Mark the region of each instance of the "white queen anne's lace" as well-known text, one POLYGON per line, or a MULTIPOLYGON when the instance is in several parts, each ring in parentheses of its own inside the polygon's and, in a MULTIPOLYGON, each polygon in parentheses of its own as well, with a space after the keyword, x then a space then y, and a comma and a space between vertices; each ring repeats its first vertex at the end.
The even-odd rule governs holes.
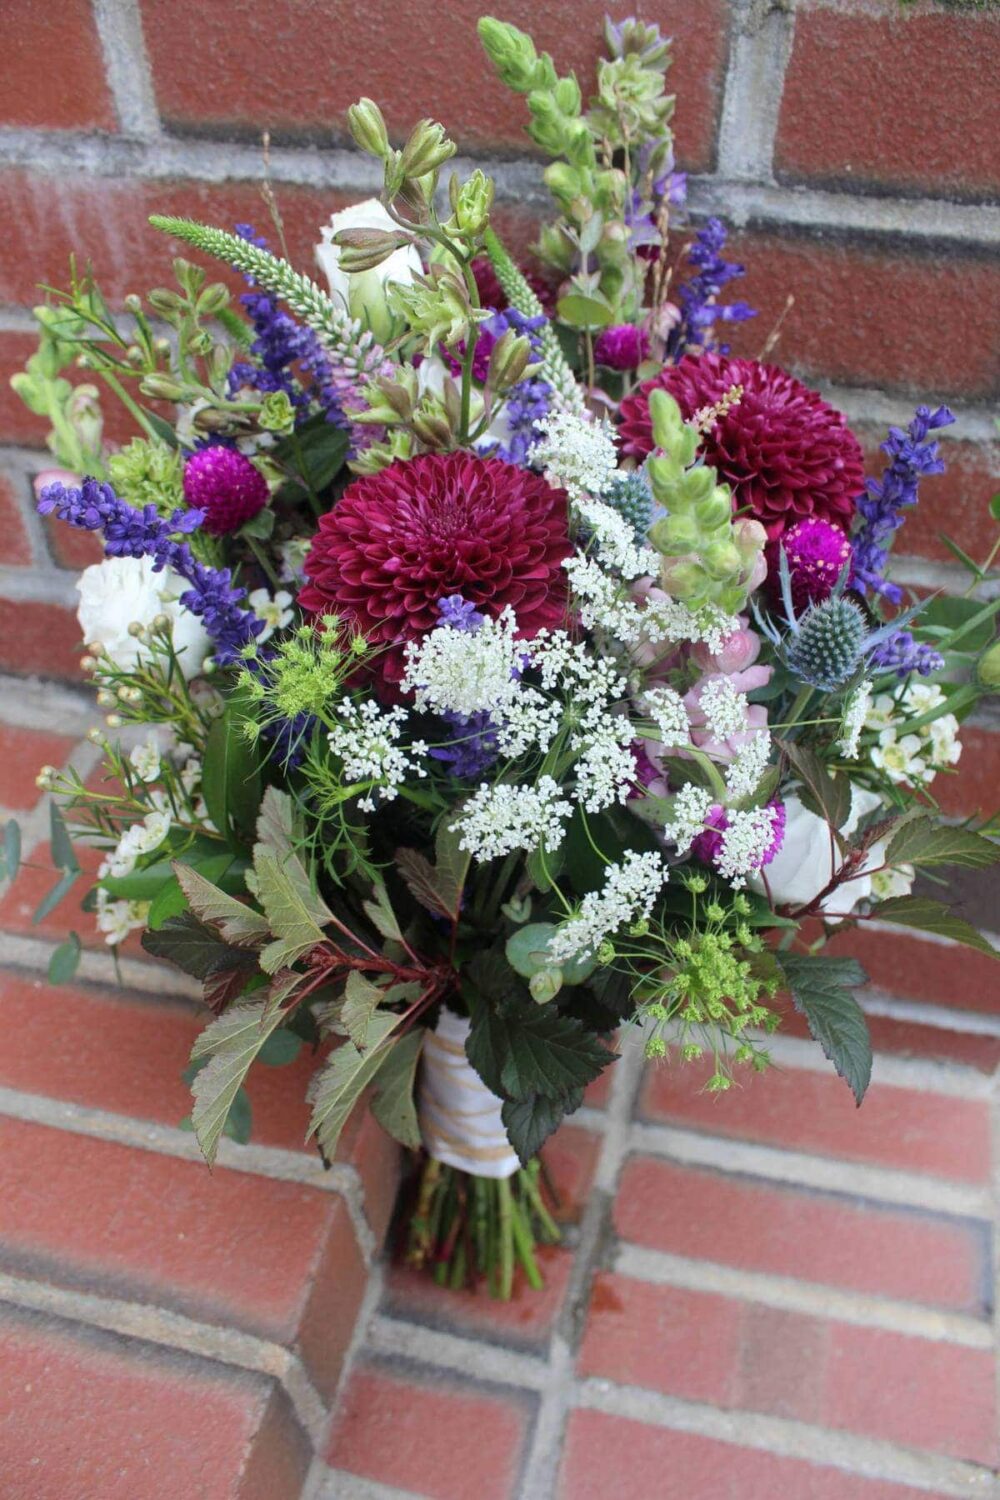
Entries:
POLYGON ((517 693, 517 678, 525 646, 516 641, 516 619, 508 606, 497 619, 486 617, 476 631, 456 630, 447 625, 438 626, 420 641, 408 644, 403 689, 414 693, 417 707, 440 713, 450 712, 469 717, 480 712, 501 715, 517 693))
POLYGON ((713 797, 706 789, 689 784, 681 788, 675 796, 672 809, 673 817, 664 827, 663 835, 667 841, 675 844, 679 853, 683 854, 689 849, 694 839, 704 830, 706 818, 713 804, 713 797))
POLYGON ((621 862, 608 867, 602 889, 586 894, 578 912, 560 927, 549 941, 548 954, 555 964, 561 963, 578 954, 592 953, 602 941, 625 925, 650 916, 659 893, 667 878, 667 870, 662 856, 656 853, 626 851, 621 862))
POLYGON ((609 423, 594 421, 567 411, 551 413, 535 424, 541 435, 527 455, 530 466, 543 469, 550 483, 565 489, 574 501, 584 495, 599 496, 608 488, 617 469, 616 441, 609 423))
POLYGON ((486 861, 520 850, 530 853, 543 845, 550 851, 558 847, 564 835, 566 822, 573 812, 572 804, 563 797, 559 785, 549 776, 542 776, 535 786, 519 786, 502 783, 495 785, 483 784, 465 806, 452 828, 460 833, 460 846, 480 861, 486 861))
POLYGON ((399 787, 409 775, 427 776, 420 759, 427 755, 427 745, 417 740, 406 748, 399 742, 408 716, 404 707, 383 708, 376 701, 369 699, 360 702, 350 701, 339 706, 338 712, 341 722, 330 731, 328 738, 331 751, 342 759, 345 777, 352 782, 371 783, 371 788, 358 802, 362 810, 373 811, 378 800, 388 801, 396 797, 399 787))

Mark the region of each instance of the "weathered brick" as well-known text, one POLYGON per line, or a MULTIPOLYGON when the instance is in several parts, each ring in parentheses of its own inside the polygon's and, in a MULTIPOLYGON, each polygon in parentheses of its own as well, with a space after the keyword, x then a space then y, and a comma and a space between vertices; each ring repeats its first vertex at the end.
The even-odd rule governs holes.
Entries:
POLYGON ((558 1493, 559 1500, 606 1500, 609 1495, 623 1494, 623 1476, 627 1476, 628 1493, 640 1496, 686 1497, 725 1500, 775 1500, 779 1496, 797 1500, 920 1500, 927 1492, 753 1449, 591 1411, 575 1411, 570 1418, 558 1493))
POLYGON ((0 597, 0 670, 18 675, 37 675, 49 678, 81 678, 80 659, 80 630, 73 610, 58 604, 0 597))
POLYGON ((41 6, 26 0, 14 0, 0 9, 0 121, 5 125, 48 128, 116 128, 114 112, 104 75, 103 60, 89 0, 61 0, 57 6, 41 6))
POLYGON ((924 401, 953 396, 988 398, 995 388, 1000 364, 990 318, 983 313, 1000 299, 1000 272, 994 262, 974 254, 943 253, 896 248, 874 240, 841 238, 832 234, 762 233, 736 235, 733 249, 748 270, 739 294, 760 312, 758 317, 729 330, 734 351, 756 356, 785 307, 789 294, 795 299, 782 324, 780 338, 770 357, 813 383, 821 380, 910 391, 924 401), (930 308, 947 308, 947 316, 934 320, 934 338, 927 337, 930 308))
POLYGON ((925 1001, 949 1008, 994 1014, 1000 1010, 1000 969, 995 960, 974 950, 922 937, 916 931, 890 930, 887 925, 877 931, 866 927, 832 938, 830 951, 836 954, 849 952, 859 958, 872 984, 897 997, 925 1001))
POLYGON ((978 726, 965 724, 961 729, 962 756, 952 774, 939 774, 933 784, 933 794, 946 815, 964 818, 973 815, 989 817, 1000 807, 1000 734, 978 726))
MULTIPOLYGON (((906 511, 904 526, 895 534, 895 553, 945 561, 955 560, 941 539, 943 532, 972 556, 983 561, 996 539, 997 525, 989 513, 989 500, 1000 488, 1000 450, 996 445, 954 440, 942 440, 939 454, 946 465, 945 473, 921 479, 918 504, 906 511)), ((853 424, 865 449, 868 475, 879 476, 888 461, 878 446, 886 437, 885 430, 865 424, 853 424)))
POLYGON ((684 1167, 639 1156, 626 1164, 615 1206, 615 1225, 623 1238, 653 1249, 850 1289, 958 1309, 981 1311, 984 1302, 988 1233, 985 1226, 974 1221, 942 1219, 871 1203, 862 1204, 836 1195, 795 1189, 719 1172, 684 1167))
POLYGON ((746 1410, 892 1441, 986 1463, 994 1461, 996 1427, 990 1351, 845 1324, 708 1293, 654 1285, 611 1273, 598 1275, 580 1356, 581 1373, 717 1406, 746 1410))
POLYGON ((260 1376, 6 1307, 0 1311, 0 1446, 5 1500, 68 1500, 72 1497, 100 1496, 102 1500, 162 1500, 166 1474, 171 1494, 215 1500, 297 1500, 309 1461, 305 1443, 276 1384, 260 1376))
MULTIPOLYGON (((363 92, 380 102, 394 135, 404 134, 423 114, 432 113, 463 145, 526 148, 524 126, 528 118, 525 102, 500 84, 478 42, 474 26, 483 9, 477 0, 454 0, 433 28, 415 0, 391 6, 384 0, 345 9, 333 28, 321 0, 288 0, 277 27, 273 9, 261 0, 247 0, 235 28, 225 13, 189 0, 143 0, 143 17, 161 111, 171 123, 257 134, 265 125, 287 137, 326 138, 331 130, 344 136, 344 111, 363 92), (261 55, 269 58, 269 87, 264 95, 257 82, 261 55), (198 47, 199 67, 189 66, 190 47, 198 47)), ((710 164, 726 51, 727 12, 721 0, 690 6, 679 0, 659 0, 654 17, 674 40, 670 87, 679 93, 675 126, 681 163, 701 169, 710 164)), ((586 97, 591 92, 596 62, 602 51, 604 0, 584 0, 569 13, 562 4, 532 5, 526 0, 510 0, 502 17, 531 32, 539 48, 551 51, 559 72, 575 69, 586 97)))
POLYGON ((36 785, 36 777, 41 767, 47 764, 61 766, 65 763, 74 743, 73 739, 54 733, 0 724, 0 804, 18 812, 33 808, 41 795, 36 785))
POLYGON ((24 523, 15 482, 0 473, 0 533, 3 537, 2 561, 5 566, 27 565, 33 561, 31 543, 24 523))
POLYGON ((540 1246, 535 1254, 545 1284, 541 1291, 532 1290, 519 1269, 515 1274, 513 1297, 504 1303, 492 1297, 485 1282, 461 1292, 440 1288, 426 1270, 414 1271, 397 1261, 388 1270, 383 1307, 389 1314, 432 1327, 441 1327, 463 1336, 543 1353, 563 1304, 573 1262, 572 1253, 560 1247, 540 1246))
POLYGON ((890 187, 929 194, 987 196, 1000 185, 1000 161, 994 132, 982 129, 982 82, 1000 69, 1000 30, 991 14, 916 12, 889 3, 873 14, 843 13, 827 8, 805 6, 797 13, 793 49, 785 79, 776 149, 776 166, 780 177, 820 181, 847 190, 890 187))
POLYGON ((528 1419, 527 1401, 479 1393, 468 1382, 424 1372, 410 1379, 377 1366, 355 1368, 340 1402, 326 1458, 334 1467, 437 1500, 515 1500, 528 1419))
POLYGON ((708 1133, 820 1153, 828 1156, 935 1174, 956 1180, 987 1182, 990 1174, 990 1132, 987 1102, 933 1094, 927 1091, 873 1083, 859 1112, 850 1092, 835 1073, 773 1067, 761 1076, 742 1069, 735 1075, 739 1086, 721 1095, 703 1091, 714 1064, 682 1064, 675 1061, 647 1069, 642 1102, 643 1113, 650 1119, 678 1124, 708 1133))

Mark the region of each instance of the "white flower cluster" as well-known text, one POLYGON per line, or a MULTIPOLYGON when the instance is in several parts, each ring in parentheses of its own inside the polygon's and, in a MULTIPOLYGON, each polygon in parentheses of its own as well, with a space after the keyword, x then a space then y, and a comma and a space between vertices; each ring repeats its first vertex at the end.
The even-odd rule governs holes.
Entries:
POLYGON ((256 636, 258 646, 267 641, 276 631, 285 629, 294 618, 293 597, 287 590, 279 590, 272 596, 266 588, 259 588, 248 595, 247 604, 257 617, 264 621, 265 628, 256 636))
POLYGON ((501 719, 518 692, 518 677, 525 646, 516 641, 516 619, 508 606, 497 619, 486 617, 476 631, 457 630, 447 625, 435 627, 421 641, 408 643, 402 689, 414 693, 417 708, 440 713, 451 712, 468 717, 481 711, 501 719))
POLYGON ((602 889, 586 894, 578 912, 560 927, 548 942, 548 955, 558 965, 579 954, 593 953, 604 940, 623 926, 649 917, 661 889, 667 878, 667 871, 662 855, 627 851, 620 863, 611 865, 606 872, 602 889))
POLYGON ((565 824, 574 808, 562 795, 560 787, 550 776, 542 776, 536 786, 518 786, 502 783, 491 786, 484 783, 466 804, 451 829, 460 832, 460 846, 480 861, 486 861, 520 850, 532 852, 543 845, 550 851, 558 847, 565 833, 565 824))
POLYGON ((574 501, 584 495, 599 496, 608 488, 617 470, 616 440, 609 423, 593 421, 569 411, 553 412, 534 424, 542 435, 529 450, 527 461, 533 467, 543 469, 549 482, 566 490, 574 501))
POLYGON ((136 774, 143 782, 148 783, 156 781, 160 775, 161 769, 160 750, 152 736, 146 742, 134 747, 129 756, 129 761, 136 774))
POLYGON ((171 814, 164 808, 157 808, 145 815, 142 821, 134 824, 123 832, 115 849, 105 856, 99 867, 98 878, 111 877, 120 878, 132 873, 139 857, 158 848, 166 838, 171 826, 171 814))
POLYGON ((708 726, 714 738, 725 741, 745 731, 748 723, 748 701, 746 695, 737 691, 729 677, 720 675, 708 679, 701 688, 698 697, 699 706, 705 715, 708 726))
POLYGON ((681 788, 673 799, 672 818, 663 828, 663 838, 676 845, 679 854, 685 854, 694 840, 704 829, 707 816, 713 804, 713 797, 708 790, 688 783, 681 788))
POLYGON ((737 802, 755 795, 769 762, 772 742, 770 731, 764 727, 751 735, 739 748, 725 770, 725 780, 729 800, 737 802))
POLYGON ((864 728, 878 730, 878 743, 870 751, 871 762, 895 783, 926 787, 933 781, 939 769, 957 762, 961 754, 958 722, 954 714, 938 712, 947 699, 939 685, 914 682, 894 695, 880 694, 872 702, 865 717, 864 728), (924 725, 918 722, 925 716, 932 713, 937 715, 924 725))
POLYGON ((741 628, 739 618, 726 613, 714 604, 707 604, 692 612, 682 601, 654 594, 648 599, 641 621, 641 635, 651 643, 692 644, 704 643, 712 655, 720 654, 728 637, 741 628))
POLYGON ((596 813, 615 802, 625 802, 635 779, 635 761, 630 749, 635 734, 628 714, 617 711, 626 694, 627 684, 610 659, 596 656, 582 643, 573 641, 563 632, 544 633, 530 646, 532 664, 538 668, 545 689, 560 692, 566 704, 559 714, 571 727, 567 749, 576 756, 576 798, 589 812, 596 813))
POLYGON ((853 760, 858 758, 860 737, 872 705, 871 689, 872 685, 871 680, 865 680, 854 691, 844 704, 840 729, 840 737, 836 743, 837 750, 844 758, 853 760))
POLYGON ((342 721, 327 735, 331 751, 342 759, 345 777, 352 782, 371 784, 368 793, 359 800, 358 807, 365 811, 374 811, 377 800, 388 801, 396 797, 401 783, 411 774, 424 778, 427 773, 420 761, 427 753, 426 742, 416 740, 408 747, 401 746, 400 740, 408 715, 404 707, 383 708, 376 701, 370 699, 360 702, 348 702, 339 706, 338 713, 342 721))
POLYGON ((668 749, 687 745, 690 740, 690 719, 682 697, 674 690, 665 685, 656 685, 646 690, 642 697, 640 705, 649 715, 659 732, 662 745, 668 749))
POLYGON ((721 846, 714 860, 718 873, 736 889, 743 887, 748 877, 760 869, 773 836, 775 821, 779 815, 777 808, 768 806, 744 811, 728 811, 727 825, 722 834, 721 846))
POLYGON ((659 568, 659 555, 651 549, 636 544, 633 527, 612 507, 598 500, 580 500, 575 507, 576 513, 585 526, 588 534, 587 547, 596 557, 601 566, 616 572, 624 579, 632 580, 654 574, 659 568))
POLYGON ((95 919, 98 930, 103 934, 108 945, 117 946, 134 930, 145 928, 151 902, 145 901, 113 900, 102 887, 98 887, 96 895, 95 919))

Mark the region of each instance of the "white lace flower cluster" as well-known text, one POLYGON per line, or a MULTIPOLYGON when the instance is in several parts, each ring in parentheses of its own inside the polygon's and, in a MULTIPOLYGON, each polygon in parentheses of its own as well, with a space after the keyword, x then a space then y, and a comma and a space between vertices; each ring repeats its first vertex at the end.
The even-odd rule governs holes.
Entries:
POLYGON ((766 728, 757 728, 739 748, 724 770, 728 801, 739 802, 755 795, 770 761, 772 741, 770 731, 766 728))
POLYGON ((660 740, 665 749, 688 746, 690 739, 690 720, 687 709, 679 693, 665 685, 657 685, 646 690, 639 704, 649 715, 659 732, 660 740))
POLYGON ((706 789, 690 783, 681 788, 673 799, 672 818, 664 825, 662 833, 666 841, 675 845, 679 854, 683 855, 689 850, 695 838, 704 830, 707 817, 713 805, 713 795, 706 789))
POLYGON ((520 850, 530 853, 543 846, 550 851, 558 847, 565 834, 566 823, 573 811, 572 804, 563 796, 559 786, 551 776, 542 776, 535 786, 519 786, 506 783, 483 784, 465 805, 451 829, 460 833, 460 847, 480 861, 487 861, 520 850))
POLYGON ((713 737, 721 741, 727 740, 747 730, 749 702, 746 695, 736 690, 730 678, 720 675, 706 681, 700 691, 698 701, 713 737))
POLYGON ((386 709, 371 699, 358 702, 352 701, 339 705, 338 712, 341 721, 328 734, 330 749, 342 760, 345 777, 350 781, 369 785, 369 789, 357 804, 363 811, 374 811, 378 801, 391 801, 397 796, 400 785, 410 776, 425 777, 427 773, 421 762, 427 754, 427 744, 417 740, 405 747, 401 742, 409 712, 401 706, 386 709))
POLYGON ((843 708, 840 728, 840 736, 836 743, 837 752, 846 759, 856 760, 859 754, 860 738, 872 706, 871 681, 866 679, 852 693, 845 703, 843 708))
POLYGON ((879 694, 869 706, 864 721, 864 728, 878 731, 878 742, 870 751, 871 762, 895 783, 926 787, 933 781, 939 769, 956 763, 961 755, 957 718, 952 714, 938 712, 947 700, 938 684, 914 682, 893 694, 879 694), (918 722, 928 714, 937 715, 924 725, 918 722))
POLYGON ((726 826, 722 832, 721 845, 713 861, 719 874, 736 889, 743 888, 748 877, 760 870, 766 853, 773 839, 775 822, 779 815, 777 807, 766 806, 742 811, 728 811, 726 826))
POLYGON ((653 575, 658 570, 660 559, 658 554, 650 548, 637 545, 633 527, 612 507, 598 500, 584 499, 576 503, 575 512, 586 529, 588 552, 592 553, 602 567, 617 572, 623 579, 632 580, 653 575))
POLYGON ((481 711, 502 719, 518 691, 518 680, 525 647, 516 641, 516 619, 509 605, 498 618, 486 617, 475 631, 458 630, 443 624, 430 631, 421 641, 408 643, 402 689, 413 692, 417 708, 438 713, 450 712, 468 717, 481 711))
POLYGON ((551 484, 565 489, 574 501, 584 495, 599 496, 607 490, 617 470, 616 440, 610 424, 592 420, 569 411, 558 411, 538 420, 534 425, 541 435, 529 451, 527 461, 533 467, 542 469, 551 484))
POLYGON ((656 853, 626 851, 621 862, 608 867, 601 890, 588 893, 575 914, 561 925, 549 941, 548 955, 556 965, 577 955, 594 953, 603 941, 625 926, 650 917, 659 893, 667 878, 667 869, 662 856, 656 853))

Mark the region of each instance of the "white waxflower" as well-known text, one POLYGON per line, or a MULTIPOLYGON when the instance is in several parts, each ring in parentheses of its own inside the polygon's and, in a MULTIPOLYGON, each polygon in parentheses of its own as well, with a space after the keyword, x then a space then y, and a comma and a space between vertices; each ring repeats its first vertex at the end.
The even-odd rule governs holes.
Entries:
POLYGON ((149 739, 144 743, 134 747, 129 756, 130 763, 139 778, 144 782, 153 782, 159 777, 161 766, 161 761, 159 748, 153 740, 149 739))
POLYGON ((145 927, 150 906, 149 902, 113 900, 104 889, 99 887, 96 894, 95 922, 98 929, 105 937, 106 944, 116 947, 134 930, 145 927))
POLYGON ((869 679, 859 685, 844 704, 840 729, 840 735, 836 747, 839 753, 846 759, 857 759, 861 732, 866 725, 872 706, 871 690, 872 684, 869 679))
POLYGON ((908 718, 919 718, 945 704, 945 695, 939 685, 920 682, 911 682, 902 692, 898 700, 908 718))
POLYGON ((886 868, 870 874, 872 898, 879 901, 910 894, 915 878, 915 870, 913 865, 906 863, 894 868, 886 868))
MULTIPOLYGON (((169 811, 158 805, 138 823, 132 825, 121 834, 117 846, 104 857, 99 868, 98 877, 110 876, 119 878, 132 873, 139 857, 156 849, 162 844, 170 830, 172 820, 169 811)), ((165 794, 154 792, 149 799, 159 804, 165 801, 165 794)))
POLYGON ((518 786, 502 783, 492 786, 484 783, 465 805, 452 828, 461 833, 460 846, 481 862, 520 850, 531 853, 543 845, 550 851, 558 847, 564 835, 566 822, 573 812, 572 804, 565 800, 557 783, 550 776, 542 776, 535 786, 518 786))
POLYGON ((926 726, 924 731, 929 741, 932 766, 938 767, 956 763, 961 755, 962 747, 958 737, 958 720, 953 714, 944 714, 926 726))
POLYGON ((667 870, 662 856, 657 853, 626 851, 620 863, 610 865, 606 871, 602 888, 585 896, 578 911, 558 929, 549 941, 548 953, 553 962, 559 964, 578 954, 592 953, 604 940, 625 925, 650 917, 657 898, 667 878, 667 870))
POLYGON ((480 712, 501 716, 505 708, 517 694, 519 669, 526 646, 516 640, 516 619, 508 606, 497 620, 487 616, 476 631, 457 630, 447 625, 437 626, 420 641, 408 643, 402 689, 414 692, 416 707, 440 713, 451 712, 468 717, 480 712))
POLYGON ((152 658, 150 646, 129 632, 130 625, 151 626, 157 616, 164 615, 171 621, 171 640, 182 672, 188 680, 200 671, 212 643, 199 618, 177 602, 189 585, 171 570, 155 572, 150 558, 113 557, 85 568, 76 584, 80 599, 77 615, 86 643, 99 645, 117 668, 127 671, 152 658))
POLYGON ((923 756, 925 741, 918 734, 905 734, 900 739, 895 728, 888 728, 880 731, 878 745, 871 749, 871 761, 878 769, 883 770, 893 783, 919 785, 927 779, 928 765, 923 756))
POLYGON ((526 461, 533 467, 543 469, 550 484, 565 489, 574 501, 585 495, 598 497, 607 490, 617 470, 616 438, 609 423, 591 420, 568 411, 553 412, 534 424, 542 435, 529 450, 526 461))
POLYGON ((896 701, 890 694, 882 693, 875 697, 867 708, 864 723, 864 728, 879 731, 892 727, 899 722, 900 717, 896 701))
POLYGON ((707 816, 713 804, 713 796, 708 790, 688 783, 681 788, 673 799, 672 818, 663 828, 663 836, 667 841, 675 844, 679 853, 683 854, 689 849, 694 840, 704 829, 707 816))
POLYGON ((345 776, 349 781, 372 785, 358 805, 363 810, 374 811, 377 800, 393 800, 409 774, 424 778, 427 774, 419 759, 427 755, 427 745, 422 741, 415 741, 408 747, 401 746, 400 740, 408 715, 404 707, 385 708, 370 699, 360 702, 348 702, 340 705, 337 711, 341 721, 327 736, 331 750, 342 759, 345 776))
POLYGON ((269 639, 275 631, 285 629, 291 622, 294 616, 292 595, 284 590, 279 590, 272 596, 266 588, 259 588, 248 595, 247 604, 256 616, 265 622, 265 629, 258 634, 256 641, 258 645, 269 639))

